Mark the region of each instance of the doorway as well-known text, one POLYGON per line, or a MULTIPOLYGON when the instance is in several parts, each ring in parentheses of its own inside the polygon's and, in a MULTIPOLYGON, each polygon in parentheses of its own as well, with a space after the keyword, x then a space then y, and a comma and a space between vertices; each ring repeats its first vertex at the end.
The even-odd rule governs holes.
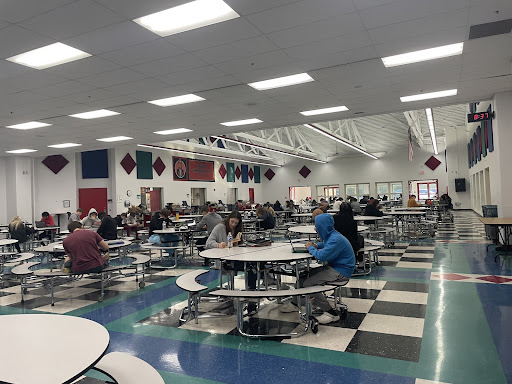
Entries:
POLYGON ((191 188, 191 206, 192 208, 196 207, 200 207, 206 204, 206 188, 191 188))
POLYGON ((162 188, 158 187, 141 187, 141 205, 146 208, 145 210, 149 212, 156 212, 162 210, 162 194, 161 192, 162 188))
POLYGON ((296 202, 307 199, 308 198, 310 199, 312 195, 311 192, 311 187, 309 186, 303 187, 299 186, 295 186, 293 187, 289 187, 289 198, 295 202, 296 202))
POLYGON ((82 217, 86 216, 91 208, 97 209, 97 212, 107 212, 107 188, 81 188, 78 190, 79 198, 79 206, 84 212, 82 217))
POLYGON ((255 203, 255 199, 254 188, 249 188, 249 200, 251 204, 254 204, 255 203))
POLYGON ((413 194, 417 196, 417 200, 423 201, 429 199, 438 199, 439 195, 438 186, 438 179, 429 179, 427 180, 409 180, 409 196, 413 195, 413 194))

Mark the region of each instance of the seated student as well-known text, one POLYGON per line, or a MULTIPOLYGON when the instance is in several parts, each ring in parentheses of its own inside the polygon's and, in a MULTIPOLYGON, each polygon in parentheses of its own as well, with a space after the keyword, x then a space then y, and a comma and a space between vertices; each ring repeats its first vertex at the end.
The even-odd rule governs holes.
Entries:
POLYGON ((116 225, 119 227, 123 226, 124 228, 124 224, 127 217, 127 214, 123 212, 119 215, 118 215, 114 218, 116 222, 116 225))
POLYGON ((78 221, 82 220, 80 218, 83 213, 83 210, 81 208, 77 208, 76 212, 71 214, 69 217, 69 223, 73 222, 74 221, 78 221))
MULTIPOLYGON (((313 211, 313 217, 317 231, 323 241, 317 244, 310 242, 304 244, 310 254, 320 261, 328 264, 321 267, 311 269, 308 276, 299 278, 299 287, 305 287, 326 284, 330 282, 343 280, 351 276, 355 266, 355 257, 354 252, 350 243, 347 239, 334 229, 334 221, 331 215, 325 214, 320 210, 313 211)), ((340 317, 334 308, 331 307, 324 293, 312 294, 313 305, 318 306, 324 312, 316 318, 320 324, 327 324, 335 321, 339 321, 340 317)), ((297 304, 297 298, 294 297, 291 303, 285 304, 280 307, 280 312, 294 312, 298 311, 297 304)))
POLYGON ((350 197, 350 204, 352 208, 354 215, 360 215, 362 211, 360 204, 355 197, 350 197))
POLYGON ((341 205, 343 201, 343 198, 339 197, 338 197, 335 202, 334 201, 333 207, 332 209, 336 211, 339 211, 341 205))
POLYGON ((19 216, 15 216, 12 220, 8 227, 11 239, 19 240, 14 244, 15 248, 16 248, 17 252, 21 252, 20 244, 27 242, 31 234, 35 233, 35 230, 29 227, 24 224, 19 216))
MULTIPOLYGON (((366 216, 370 216, 381 217, 385 214, 383 212, 379 210, 379 202, 377 199, 373 199, 372 201, 368 203, 365 209, 364 214, 366 216)), ((365 220, 365 224, 374 224, 375 220, 365 220)))
MULTIPOLYGON (((222 217, 214 211, 210 211, 210 209, 213 204, 210 204, 210 206, 204 205, 201 209, 202 218, 196 225, 197 228, 205 228, 209 236, 216 225, 222 222, 222 217)), ((205 245, 207 238, 203 239, 197 239, 196 243, 199 253, 205 249, 203 245, 205 245)), ((205 257, 203 265, 209 265, 209 260, 205 257)))
POLYGON ((220 211, 224 211, 225 209, 225 204, 221 201, 223 200, 218 200, 217 206, 217 210, 220 211))
POLYGON ((283 211, 283 208, 280 202, 278 201, 280 200, 276 200, 276 201, 273 206, 274 211, 283 211))
POLYGON ((408 201, 407 206, 408 207, 420 207, 416 200, 416 195, 412 194, 414 195, 411 195, 408 201))
POLYGON ((323 213, 327 213, 327 211, 329 208, 329 203, 325 200, 318 205, 318 209, 320 209, 323 213))
POLYGON ((259 221, 259 227, 262 229, 271 229, 275 228, 275 217, 266 209, 262 207, 258 207, 256 210, 256 214, 258 218, 262 220, 263 221, 259 221))
POLYGON ((63 245, 66 256, 64 266, 71 269, 75 273, 98 273, 102 271, 109 257, 108 252, 106 255, 102 255, 101 251, 107 252, 109 248, 108 244, 94 231, 83 230, 81 222, 73 222, 68 224, 68 228, 70 235, 63 240, 63 245))
MULTIPOLYGON (((170 211, 164 208, 160 211, 155 213, 150 221, 149 232, 150 237, 149 237, 148 241, 152 243, 157 245, 168 246, 177 246, 180 236, 170 233, 166 234, 155 234, 154 231, 163 229, 163 223, 165 222, 167 227, 171 227, 173 222, 169 219, 170 211)), ((174 248, 166 251, 171 258, 174 254, 174 248)))
POLYGON ((94 226, 98 226, 101 224, 101 220, 98 218, 98 214, 96 210, 97 209, 91 208, 87 216, 83 218, 80 222, 82 224, 84 228, 89 228, 94 226))
POLYGON ((369 200, 369 196, 366 196, 366 195, 358 202, 361 204, 367 204, 369 200))
MULTIPOLYGON (((44 222, 46 227, 51 227, 55 226, 55 222, 53 216, 48 213, 50 212, 44 211, 46 212, 42 212, 41 216, 42 216, 40 221, 44 222)), ((44 231, 39 234, 39 240, 41 240, 46 237, 50 235, 50 231, 44 231)))
MULTIPOLYGON (((340 206, 339 212, 333 217, 334 221, 334 229, 344 236, 348 239, 356 256, 361 246, 360 236, 358 233, 357 223, 354 219, 352 209, 349 203, 343 202, 340 206)), ((364 239, 362 239, 362 240, 364 244, 364 239)))
POLYGON ((292 214, 296 213, 296 209, 293 200, 288 200, 290 201, 286 201, 285 208, 285 209, 283 210, 291 212, 289 213, 292 214))
POLYGON ((101 224, 98 229, 97 232, 103 239, 108 240, 117 240, 117 225, 116 220, 109 215, 102 211, 98 214, 98 218, 101 220, 101 224))
POLYGON ((139 225, 137 221, 137 218, 134 212, 129 212, 128 216, 127 217, 125 213, 125 216, 123 220, 124 228, 127 232, 127 236, 128 236, 132 235, 131 234, 132 229, 135 233, 136 238, 138 238, 138 233, 139 225))

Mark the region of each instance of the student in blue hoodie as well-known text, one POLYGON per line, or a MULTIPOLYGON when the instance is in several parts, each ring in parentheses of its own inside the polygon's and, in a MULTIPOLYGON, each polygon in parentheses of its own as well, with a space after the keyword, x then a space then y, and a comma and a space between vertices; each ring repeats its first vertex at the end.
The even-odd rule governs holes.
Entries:
MULTIPOLYGON (((311 270, 307 278, 301 278, 299 281, 301 287, 306 287, 325 284, 330 282, 343 280, 350 277, 355 268, 355 257, 354 252, 350 243, 346 238, 334 229, 334 221, 331 215, 316 211, 313 213, 316 230, 323 241, 317 244, 308 241, 305 245, 311 255, 325 264, 321 267, 315 268, 311 270)), ((333 309, 322 292, 318 294, 312 295, 313 305, 317 306, 324 312, 316 318, 320 324, 327 324, 332 322, 339 321, 340 317, 334 308, 333 309)), ((280 312, 293 312, 298 311, 296 304, 296 298, 294 298, 290 304, 281 305, 280 312)))

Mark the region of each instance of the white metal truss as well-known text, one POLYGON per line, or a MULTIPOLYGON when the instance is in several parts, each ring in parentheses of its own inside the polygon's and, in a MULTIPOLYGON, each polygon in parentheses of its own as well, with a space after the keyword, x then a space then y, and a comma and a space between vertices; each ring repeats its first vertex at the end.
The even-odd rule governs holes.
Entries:
POLYGON ((235 155, 241 155, 265 160, 269 161, 273 161, 275 159, 273 157, 269 156, 265 153, 263 153, 254 148, 245 146, 238 144, 231 143, 221 140, 225 148, 219 148, 217 145, 218 138, 212 142, 211 142, 209 137, 201 137, 203 138, 192 139, 188 141, 180 140, 176 140, 172 142, 177 144, 191 147, 196 148, 206 149, 210 151, 226 154, 227 153, 235 155), (199 143, 201 139, 203 140, 204 144, 199 143))
POLYGON ((419 120, 419 116, 418 111, 405 111, 404 115, 416 139, 417 144, 422 148, 423 148, 424 144, 423 139, 423 135, 421 127, 419 120))
POLYGON ((320 124, 316 123, 315 125, 327 131, 333 135, 341 139, 366 151, 367 149, 365 144, 359 132, 358 127, 356 123, 353 119, 347 119, 345 120, 338 120, 320 124))
POLYGON ((285 151, 308 156, 315 157, 318 155, 317 154, 302 133, 297 129, 292 129, 295 127, 286 127, 282 128, 277 128, 269 130, 263 130, 246 133, 239 133, 233 134, 234 137, 240 140, 253 144, 267 146, 285 151))

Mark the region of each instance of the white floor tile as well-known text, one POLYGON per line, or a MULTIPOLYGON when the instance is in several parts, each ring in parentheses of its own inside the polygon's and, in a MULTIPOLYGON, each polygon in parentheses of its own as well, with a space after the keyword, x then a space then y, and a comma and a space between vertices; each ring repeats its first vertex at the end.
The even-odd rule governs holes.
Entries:
POLYGON ((209 318, 198 318, 198 324, 195 324, 195 320, 192 319, 178 328, 184 329, 200 331, 207 332, 214 334, 227 334, 236 327, 236 315, 221 317, 209 318))
POLYGON ((351 279, 347 284, 345 287, 350 288, 356 288, 371 289, 382 290, 385 285, 387 281, 379 280, 354 279, 351 279))
POLYGON ((65 313, 96 303, 95 301, 84 300, 72 299, 69 299, 57 302, 56 302, 54 306, 48 305, 37 308, 38 311, 42 311, 47 312, 61 314, 65 313))
POLYGON ((379 255, 379 261, 387 261, 398 262, 402 256, 383 256, 379 255))
POLYGON ((383 315, 377 314, 367 314, 358 329, 364 331, 376 332, 390 334, 415 337, 422 337, 424 323, 424 319, 407 317, 383 315))
POLYGON ((412 262, 408 262, 402 261, 397 263, 396 267, 403 268, 413 268, 428 269, 432 269, 432 263, 412 262))
POLYGON ((433 251, 435 250, 435 246, 419 246, 411 245, 407 248, 409 249, 416 250, 429 250, 433 251))
POLYGON ((426 305, 428 298, 428 293, 418 292, 399 291, 387 290, 382 290, 379 294, 376 300, 380 301, 395 302, 403 303, 422 304, 426 305))
MULTIPOLYGON (((76 297, 94 292, 99 290, 92 288, 77 287, 73 288, 67 289, 63 291, 55 292, 54 295, 55 297, 60 298, 70 299, 76 297)), ((49 292, 46 296, 50 296, 49 292)))
MULTIPOLYGON (((310 347, 318 348, 336 351, 345 351, 352 338, 354 337, 356 330, 352 329, 332 327, 319 325, 319 329, 317 334, 313 334, 310 330, 304 335, 300 337, 282 340, 282 343, 297 345, 304 345, 310 347)), ((295 330, 302 330, 305 325, 301 324, 295 330)))
POLYGON ((403 257, 420 258, 433 258, 435 254, 431 253, 417 253, 413 252, 409 253, 405 252, 407 253, 404 253, 403 257))
MULTIPOLYGON (((21 302, 21 293, 17 293, 19 294, 14 294, 2 297, 0 297, 0 305, 8 305, 17 303, 21 302)), ((24 295, 24 300, 29 300, 35 298, 40 297, 39 295, 35 295, 28 294, 24 295)))
POLYGON ((415 384, 450 384, 450 383, 435 381, 428 380, 422 379, 417 378, 415 382, 415 384))
POLYGON ((348 309, 349 312, 364 313, 368 313, 372 306, 374 302, 374 300, 365 299, 353 298, 343 298, 343 303, 347 305, 348 309))

